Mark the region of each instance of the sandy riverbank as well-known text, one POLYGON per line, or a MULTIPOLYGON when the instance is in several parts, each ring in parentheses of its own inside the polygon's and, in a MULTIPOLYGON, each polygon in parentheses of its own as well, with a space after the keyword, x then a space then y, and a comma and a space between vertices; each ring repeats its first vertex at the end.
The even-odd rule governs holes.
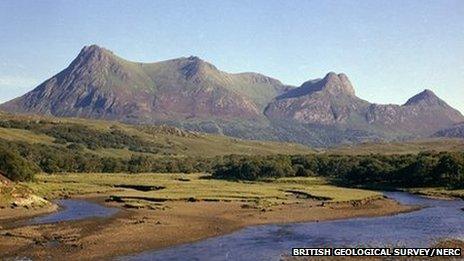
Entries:
POLYGON ((4 207, 0 208, 0 228, 1 224, 8 223, 19 220, 32 218, 38 216, 48 214, 53 212, 58 211, 59 207, 55 204, 50 204, 43 207, 27 207, 29 208, 22 207, 18 207, 14 208, 10 207, 4 207))
MULTIPOLYGON (((401 205, 394 201, 386 199, 378 199, 359 202, 325 204, 323 207, 318 201, 308 201, 303 203, 275 206, 265 211, 258 209, 243 207, 243 203, 235 202, 168 202, 163 210, 135 209, 123 209, 115 216, 105 219, 94 219, 56 224, 20 227, 0 230, 0 257, 27 256, 37 259, 46 259, 61 260, 65 259, 97 260, 108 259, 115 256, 126 255, 149 250, 159 249, 183 243, 191 242, 214 236, 226 234, 247 226, 262 224, 298 222, 348 218, 352 217, 389 215, 401 212, 410 211, 413 207, 401 205)), ((104 203, 103 198, 92 200, 113 206, 121 206, 116 203, 104 203)))

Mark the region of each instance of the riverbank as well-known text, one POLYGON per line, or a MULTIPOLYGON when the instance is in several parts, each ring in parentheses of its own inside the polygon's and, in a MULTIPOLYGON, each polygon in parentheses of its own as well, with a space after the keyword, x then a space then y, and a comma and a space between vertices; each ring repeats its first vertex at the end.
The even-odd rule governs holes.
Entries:
POLYGON ((34 194, 27 186, 13 182, 0 174, 0 228, 3 223, 7 223, 11 220, 25 219, 53 212, 58 210, 58 206, 34 194))
POLYGON ((59 206, 55 204, 48 204, 41 207, 9 207, 11 206, 0 208, 0 228, 2 224, 9 223, 32 218, 35 217, 48 214, 55 212, 59 210, 59 206))
POLYGON ((211 202, 203 201, 197 202, 175 201, 164 203, 164 210, 142 209, 128 209, 116 202, 104 203, 106 197, 88 199, 114 207, 121 207, 121 211, 113 217, 105 219, 92 219, 54 224, 31 226, 26 226, 0 231, 0 257, 27 256, 36 259, 75 259, 98 260, 150 250, 160 249, 183 243, 192 242, 210 237, 226 234, 247 226, 263 224, 317 221, 358 217, 390 215, 413 210, 411 206, 404 206, 388 199, 378 199, 322 204, 317 200, 309 200, 302 202, 273 206, 265 210, 249 207, 242 202, 211 202))
POLYGON ((407 192, 423 196, 425 197, 448 200, 459 199, 463 199, 464 201, 464 189, 459 189, 451 190, 443 188, 417 188, 413 189, 410 189, 406 190, 407 192))

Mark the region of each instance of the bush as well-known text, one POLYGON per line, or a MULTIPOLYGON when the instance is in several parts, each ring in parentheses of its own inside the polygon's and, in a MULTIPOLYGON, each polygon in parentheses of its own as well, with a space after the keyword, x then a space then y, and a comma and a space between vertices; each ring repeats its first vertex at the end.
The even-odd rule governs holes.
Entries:
POLYGON ((36 170, 33 165, 32 165, 20 156, 17 152, 13 151, 9 151, 4 148, 0 148, 0 170, 4 173, 6 177, 14 181, 28 181, 33 180, 34 176, 36 170))
POLYGON ((458 157, 458 155, 446 153, 441 156, 435 169, 436 172, 440 174, 442 179, 446 181, 446 185, 451 188, 464 188, 464 161, 463 157, 458 157))
POLYGON ((305 168, 303 165, 299 164, 295 164, 293 167, 295 174, 295 176, 302 177, 308 177, 313 176, 315 175, 313 171, 310 169, 305 168))
POLYGON ((341 183, 354 186, 377 185, 383 185, 400 187, 445 186, 451 188, 464 188, 464 153, 456 153, 444 152, 440 153, 426 152, 425 153, 405 155, 352 155, 348 156, 336 155, 320 155, 272 156, 234 156, 224 157, 216 166, 213 171, 213 177, 224 179, 234 179, 255 180, 271 178, 298 176, 322 176, 341 183))

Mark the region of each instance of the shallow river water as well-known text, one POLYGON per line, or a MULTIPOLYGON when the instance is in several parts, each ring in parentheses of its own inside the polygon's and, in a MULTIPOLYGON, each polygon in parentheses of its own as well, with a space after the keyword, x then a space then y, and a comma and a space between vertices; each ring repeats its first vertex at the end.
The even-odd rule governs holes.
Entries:
POLYGON ((41 216, 31 219, 27 224, 40 224, 61 222, 68 221, 79 220, 96 217, 107 217, 111 216, 116 213, 119 209, 105 207, 98 204, 83 200, 74 200, 67 199, 63 200, 59 200, 54 203, 58 204, 62 208, 60 211, 53 213, 49 215, 41 216))
POLYGON ((443 238, 455 238, 464 239, 464 200, 444 200, 430 199, 401 192, 386 192, 385 195, 404 204, 422 205, 426 207, 418 211, 389 216, 370 218, 355 218, 342 220, 278 225, 263 225, 246 228, 231 234, 207 239, 199 242, 182 245, 162 250, 146 252, 121 258, 120 260, 279 260, 282 254, 289 255, 292 248, 296 247, 343 246, 385 246, 426 247, 443 238))

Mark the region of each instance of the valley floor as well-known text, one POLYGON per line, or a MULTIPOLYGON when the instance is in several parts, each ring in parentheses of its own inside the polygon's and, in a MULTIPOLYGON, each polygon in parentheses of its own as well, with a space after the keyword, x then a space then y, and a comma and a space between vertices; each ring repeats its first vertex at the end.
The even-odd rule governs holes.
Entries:
POLYGON ((71 174, 65 175, 39 176, 37 183, 25 184, 39 195, 48 198, 56 198, 69 197, 86 199, 108 206, 118 207, 121 211, 109 218, 99 218, 51 224, 27 226, 19 225, 17 221, 6 220, 0 221, 0 258, 28 256, 35 259, 72 260, 98 260, 150 250, 158 249, 229 233, 247 226, 263 224, 314 221, 364 216, 375 216, 388 215, 411 210, 415 207, 401 205, 391 200, 386 199, 376 192, 333 187, 316 178, 306 178, 284 179, 272 182, 232 182, 212 179, 204 175, 143 174, 139 175, 109 174, 71 174))

